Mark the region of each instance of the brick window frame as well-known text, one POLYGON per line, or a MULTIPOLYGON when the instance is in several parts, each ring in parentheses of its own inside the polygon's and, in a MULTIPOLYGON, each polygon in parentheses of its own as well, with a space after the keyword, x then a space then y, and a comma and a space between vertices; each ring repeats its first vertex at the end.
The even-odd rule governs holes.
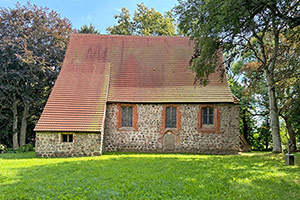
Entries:
POLYGON ((212 104, 204 104, 206 105, 201 105, 199 106, 198 117, 198 132, 201 133, 215 133, 220 134, 220 114, 219 110, 217 106, 212 104), (214 117, 213 121, 214 123, 210 125, 206 124, 203 124, 203 108, 213 108, 214 112, 214 117))
POLYGON ((163 105, 162 116, 162 123, 161 130, 166 131, 170 130, 174 130, 176 131, 181 130, 181 116, 180 107, 181 109, 180 105, 174 104, 165 104, 167 105, 163 105), (176 128, 166 128, 166 108, 169 107, 176 107, 176 128))
POLYGON ((119 131, 127 131, 131 130, 138 131, 138 118, 137 105, 135 104, 127 104, 119 103, 121 104, 117 104, 117 120, 116 129, 119 131), (132 127, 122 127, 122 107, 132 107, 132 127))

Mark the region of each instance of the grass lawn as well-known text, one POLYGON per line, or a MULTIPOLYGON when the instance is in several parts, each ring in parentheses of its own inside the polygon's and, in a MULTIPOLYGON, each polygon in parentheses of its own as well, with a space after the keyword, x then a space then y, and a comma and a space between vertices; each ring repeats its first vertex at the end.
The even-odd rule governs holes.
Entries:
POLYGON ((270 153, 255 153, 244 153, 240 155, 221 156, 209 155, 145 154, 128 154, 124 153, 108 154, 98 157, 68 158, 35 158, 34 153, 11 154, 0 154, 0 199, 122 199, 239 199, 300 199, 300 153, 296 154, 296 166, 285 166, 281 155, 274 155, 270 153))

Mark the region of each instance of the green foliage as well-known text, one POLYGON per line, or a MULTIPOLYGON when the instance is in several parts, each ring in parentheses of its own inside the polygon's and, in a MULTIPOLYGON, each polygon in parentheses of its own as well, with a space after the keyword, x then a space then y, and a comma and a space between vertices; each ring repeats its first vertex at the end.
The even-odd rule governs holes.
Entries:
MULTIPOLYGON (((4 144, 3 147, 4 149, 2 150, 6 153, 20 153, 31 152, 35 150, 34 146, 31 144, 26 144, 22 146, 17 149, 9 148, 5 148, 4 144)), ((1 151, 1 143, 0 145, 0 153, 1 151)))
MULTIPOLYGON (((284 119, 286 127, 288 131, 289 139, 293 146, 297 145, 297 136, 299 141, 300 139, 300 103, 300 84, 299 82, 300 76, 300 28, 298 28, 291 38, 290 33, 281 35, 282 41, 281 45, 282 47, 281 53, 278 59, 278 65, 275 72, 276 80, 276 89, 278 94, 278 98, 280 107, 280 116, 284 119)), ((298 143, 299 149, 300 147, 298 143)))
POLYGON ((16 150, 12 148, 7 148, 5 151, 5 153, 16 153, 16 150))
POLYGON ((300 153, 296 154, 295 159, 296 166, 285 166, 282 155, 255 152, 257 153, 244 153, 240 155, 217 156, 213 155, 139 154, 109 154, 98 157, 68 158, 35 158, 34 153, 10 154, 0 154, 0 199, 128 199, 250 199, 283 199, 287 197, 291 199, 299 199, 300 181, 300 153))
POLYGON ((208 76, 215 71, 215 68, 223 69, 222 66, 223 63, 218 62, 218 46, 219 44, 216 38, 211 37, 207 37, 204 39, 200 39, 198 38, 196 39, 195 50, 193 58, 192 57, 193 61, 191 64, 191 68, 196 72, 199 82, 204 86, 208 84, 208 76), (202 70, 198 70, 200 65, 202 70))
POLYGON ((263 121, 263 124, 259 125, 261 126, 257 128, 257 132, 253 132, 255 133, 251 134, 250 139, 251 146, 253 150, 271 150, 270 145, 272 141, 272 139, 270 131, 270 126, 267 121, 263 121))
POLYGON ((24 116, 25 122, 32 128, 39 117, 50 92, 60 70, 66 49, 68 40, 72 30, 71 23, 66 19, 60 18, 59 14, 46 8, 40 7, 33 5, 28 2, 26 5, 20 5, 18 2, 14 8, 0 8, 0 103, 0 133, 5 135, 7 140, 3 141, 4 136, 0 138, 2 142, 11 147, 11 143, 12 134, 16 135, 13 145, 18 146, 17 142, 22 120, 18 120, 24 116), (29 106, 27 114, 25 111, 25 105, 29 106), (12 128, 15 122, 15 129, 12 128))
MULTIPOLYGON (((209 0, 181 0, 175 10, 179 17, 179 27, 184 33, 196 39, 196 46, 193 59, 192 67, 197 74, 197 77, 201 84, 206 85, 209 72, 215 71, 219 65, 215 58, 218 51, 221 49, 225 56, 225 62, 229 67, 231 62, 246 57, 251 69, 257 71, 251 79, 254 84, 263 72, 267 82, 269 99, 270 103, 269 107, 272 130, 274 152, 281 152, 281 140, 279 130, 279 117, 278 106, 276 101, 275 84, 276 67, 281 66, 284 68, 291 66, 299 68, 299 54, 295 53, 294 49, 298 51, 294 41, 298 41, 297 29, 300 25, 300 12, 299 1, 295 0, 264 0, 260 1, 254 0, 245 1, 243 0, 217 0, 213 1, 209 0), (285 42, 287 37, 289 42, 285 42)), ((289 73, 294 74, 295 70, 288 70, 289 73)))
POLYGON ((8 111, 4 111, 0 109, 0 144, 5 144, 5 145, 10 147, 12 146, 11 135, 11 131, 12 117, 8 111))
POLYGON ((78 33, 85 34, 100 34, 100 33, 91 23, 89 26, 85 25, 81 26, 81 27, 78 31, 78 33))
POLYGON ((164 16, 160 13, 156 11, 152 8, 150 9, 142 3, 137 5, 137 9, 134 13, 132 20, 130 16, 129 10, 123 7, 120 14, 115 16, 115 19, 117 19, 118 24, 114 26, 109 27, 106 29, 109 34, 118 35, 146 35, 146 36, 150 35, 154 36, 167 35, 175 35, 175 21, 170 11, 166 12, 164 16))
POLYGON ((280 129, 281 139, 282 137, 282 142, 285 147, 286 150, 288 146, 288 139, 289 139, 287 130, 285 126, 283 125, 285 124, 283 124, 280 129))
POLYGON ((34 148, 32 144, 26 144, 18 148, 16 152, 21 153, 34 151, 34 148))
MULTIPOLYGON (((196 72, 199 79, 202 84, 206 84, 208 74, 214 71, 219 65, 215 58, 216 52, 221 49, 225 55, 225 61, 228 65, 240 57, 248 57, 248 62, 256 61, 259 62, 258 67, 262 67, 266 70, 268 66, 278 58, 274 55, 287 55, 284 60, 288 63, 294 55, 291 51, 284 54, 278 54, 275 41, 280 32, 291 37, 295 37, 294 28, 300 25, 299 2, 292 0, 279 1, 269 0, 260 1, 254 0, 247 1, 241 0, 218 0, 214 1, 206 0, 181 0, 175 10, 179 18, 179 27, 183 33, 196 39, 197 44, 194 55, 192 67, 196 72)), ((289 48, 295 49, 296 45, 288 44, 289 48)), ((298 41, 295 38, 289 41, 298 41)), ((271 71, 274 70, 270 67, 271 71)))
POLYGON ((268 118, 269 110, 268 111, 269 104, 268 93, 266 84, 265 80, 261 78, 261 74, 259 71, 253 70, 248 66, 248 61, 252 54, 250 54, 238 60, 229 68, 228 73, 228 82, 230 87, 233 94, 240 99, 240 131, 246 139, 251 146, 252 150, 272 150, 272 141, 270 129, 269 116, 268 118))
POLYGON ((121 11, 120 15, 115 15, 115 19, 118 19, 118 25, 113 26, 106 28, 107 32, 113 35, 132 35, 134 31, 134 27, 133 23, 130 18, 130 15, 129 10, 124 7, 121 10, 121 11))

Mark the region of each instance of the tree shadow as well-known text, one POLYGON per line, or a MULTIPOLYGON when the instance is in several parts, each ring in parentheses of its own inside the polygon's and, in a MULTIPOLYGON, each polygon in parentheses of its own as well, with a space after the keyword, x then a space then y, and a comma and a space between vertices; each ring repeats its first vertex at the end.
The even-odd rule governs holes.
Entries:
POLYGON ((0 160, 3 159, 15 160, 15 159, 19 160, 20 159, 29 159, 36 158, 35 153, 36 152, 26 152, 24 153, 4 153, 0 154, 0 160))

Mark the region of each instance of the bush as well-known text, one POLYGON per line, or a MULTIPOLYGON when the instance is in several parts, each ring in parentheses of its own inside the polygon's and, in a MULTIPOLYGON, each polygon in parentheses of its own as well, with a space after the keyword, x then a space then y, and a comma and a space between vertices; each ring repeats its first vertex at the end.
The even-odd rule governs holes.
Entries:
POLYGON ((34 148, 32 144, 26 144, 22 146, 17 149, 16 152, 20 153, 34 151, 34 148))
POLYGON ((26 144, 20 147, 16 150, 12 148, 5 148, 5 145, 0 144, 0 153, 18 153, 29 152, 34 151, 34 146, 31 144, 26 144))
POLYGON ((7 148, 5 151, 5 153, 17 153, 15 152, 17 151, 12 148, 7 148))

